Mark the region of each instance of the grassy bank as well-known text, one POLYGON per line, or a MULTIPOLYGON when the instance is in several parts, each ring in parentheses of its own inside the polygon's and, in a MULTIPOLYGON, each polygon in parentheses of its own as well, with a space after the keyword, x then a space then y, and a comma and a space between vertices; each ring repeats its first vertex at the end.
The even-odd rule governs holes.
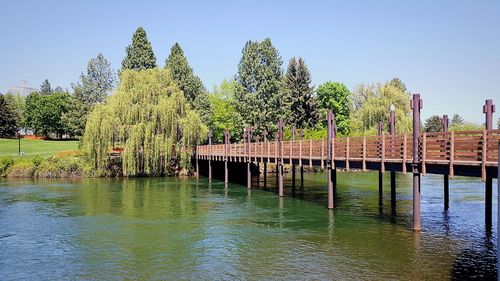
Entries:
MULTIPOLYGON (((67 140, 43 140, 21 139, 21 149, 24 153, 23 158, 32 158, 36 156, 45 157, 43 158, 53 156, 57 154, 63 154, 72 151, 77 150, 79 141, 67 140)), ((0 139, 0 158, 7 157, 18 157, 18 139, 0 139)))
POLYGON ((75 177, 81 177, 85 175, 84 163, 78 154, 78 141, 43 140, 21 139, 21 150, 25 154, 19 157, 18 150, 18 139, 0 139, 0 176, 15 178, 52 178, 75 177))

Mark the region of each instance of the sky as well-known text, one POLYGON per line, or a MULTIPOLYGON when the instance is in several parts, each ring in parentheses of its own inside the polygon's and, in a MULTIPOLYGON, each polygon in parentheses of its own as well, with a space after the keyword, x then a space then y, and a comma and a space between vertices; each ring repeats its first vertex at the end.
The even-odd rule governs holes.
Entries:
POLYGON ((500 109, 500 1, 444 1, 386 1, 215 1, 46 1, 0 0, 0 92, 6 93, 11 86, 18 86, 21 80, 26 79, 31 87, 38 88, 46 78, 53 85, 71 89, 71 83, 76 82, 90 59, 101 53, 110 61, 114 69, 119 69, 134 31, 140 26, 144 28, 153 47, 159 66, 163 67, 172 45, 179 42, 196 74, 201 78, 207 88, 211 89, 225 78, 230 79, 234 77, 244 44, 248 40, 262 40, 269 36, 282 57, 284 70, 291 57, 303 57, 312 74, 313 84, 317 86, 327 81, 338 81, 344 83, 352 90, 356 85, 387 81, 398 76, 412 93, 420 93, 424 101, 423 116, 460 113, 469 122, 484 123, 482 109, 485 99, 493 99, 500 109))

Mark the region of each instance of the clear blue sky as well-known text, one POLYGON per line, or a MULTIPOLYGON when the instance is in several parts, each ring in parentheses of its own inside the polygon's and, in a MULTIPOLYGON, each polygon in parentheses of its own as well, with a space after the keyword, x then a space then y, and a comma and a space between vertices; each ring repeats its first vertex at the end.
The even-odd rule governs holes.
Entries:
POLYGON ((138 26, 144 27, 153 46, 159 66, 163 66, 171 46, 176 41, 180 43, 196 73, 210 89, 222 79, 234 77, 245 41, 270 37, 280 52, 285 63, 293 56, 302 56, 308 65, 316 86, 328 80, 344 82, 351 90, 356 84, 386 81, 398 75, 411 91, 421 93, 424 100, 423 116, 460 113, 469 121, 483 122, 482 105, 486 98, 493 98, 500 109, 500 1, 396 1, 155 1, 1 1, 0 5, 0 92, 6 92, 10 86, 18 85, 21 79, 27 79, 29 84, 37 89, 47 77, 53 86, 68 88, 85 68, 88 60, 101 52, 111 61, 113 68, 119 68, 132 35, 138 26))

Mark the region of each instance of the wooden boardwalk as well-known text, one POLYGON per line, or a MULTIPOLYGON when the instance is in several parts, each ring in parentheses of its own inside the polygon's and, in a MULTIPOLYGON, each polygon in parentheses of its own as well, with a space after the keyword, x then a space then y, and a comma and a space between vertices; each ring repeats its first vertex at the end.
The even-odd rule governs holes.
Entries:
MULTIPOLYGON (((420 136, 418 149, 420 156, 421 171, 423 175, 429 172, 439 174, 447 174, 452 177, 456 175, 473 176, 481 177, 485 181, 487 171, 495 178, 498 165, 498 144, 500 140, 500 130, 492 130, 451 132, 425 133, 420 136)), ((201 159, 219 161, 265 163, 277 163, 282 159, 284 164, 295 164, 301 166, 317 166, 326 167, 328 163, 327 142, 326 138, 320 140, 274 141, 252 142, 225 144, 202 145, 196 146, 196 158, 201 159)), ((366 170, 397 171, 405 173, 411 170, 410 166, 414 163, 412 156, 413 154, 412 135, 383 135, 379 136, 371 136, 336 138, 332 141, 331 146, 334 161, 333 165, 347 170, 352 169, 366 170)))
POLYGON ((443 132, 427 133, 421 131, 420 111, 422 107, 422 101, 419 94, 414 94, 410 102, 413 113, 413 127, 412 134, 404 135, 395 135, 395 111, 391 109, 389 124, 389 135, 382 132, 383 123, 379 123, 379 134, 375 136, 365 136, 336 138, 335 114, 330 110, 327 115, 327 137, 319 140, 297 140, 294 127, 292 131, 292 140, 283 141, 284 122, 280 120, 277 125, 278 131, 273 141, 267 141, 267 132, 264 131, 263 142, 258 135, 252 140, 252 127, 247 127, 243 136, 243 142, 230 144, 228 131, 224 132, 224 144, 212 144, 212 134, 208 133, 208 144, 195 146, 195 159, 197 176, 200 172, 198 160, 207 161, 208 177, 212 178, 212 161, 224 161, 225 182, 228 181, 228 163, 242 162, 247 164, 247 187, 251 188, 252 164, 264 163, 264 183, 267 177, 267 163, 276 163, 279 197, 284 196, 283 165, 288 164, 292 165, 292 186, 295 185, 295 165, 300 166, 302 182, 303 166, 319 166, 326 169, 328 178, 328 209, 335 209, 336 201, 337 169, 379 170, 379 197, 383 194, 383 173, 390 170, 391 202, 391 209, 395 210, 396 200, 396 172, 412 172, 413 182, 413 230, 420 231, 420 201, 421 197, 420 176, 429 173, 444 175, 444 206, 447 211, 449 204, 449 178, 457 175, 479 177, 485 181, 485 222, 487 229, 491 230, 492 220, 492 179, 498 177, 500 130, 493 128, 493 114, 495 110, 492 100, 486 100, 483 110, 486 118, 485 129, 476 131, 456 131, 448 132, 448 117, 443 115, 443 132))

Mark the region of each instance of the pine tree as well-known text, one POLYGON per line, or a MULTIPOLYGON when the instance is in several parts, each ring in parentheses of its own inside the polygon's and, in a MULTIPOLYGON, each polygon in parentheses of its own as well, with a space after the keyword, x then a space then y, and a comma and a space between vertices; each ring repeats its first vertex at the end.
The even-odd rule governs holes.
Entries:
POLYGON ((193 69, 191 68, 183 51, 179 44, 175 43, 172 47, 166 62, 165 68, 169 69, 173 79, 182 91, 190 104, 199 112, 206 124, 210 120, 211 110, 208 94, 200 78, 193 73, 193 69))
POLYGON ((126 47, 126 56, 122 63, 122 70, 126 69, 139 70, 154 68, 156 67, 156 58, 153 52, 151 44, 148 40, 145 30, 140 26, 133 35, 132 40, 132 44, 126 47))
POLYGON ((0 137, 12 136, 16 134, 17 128, 17 115, 13 107, 8 100, 4 98, 4 96, 0 93, 0 137))
POLYGON ((299 128, 310 128, 317 124, 318 116, 315 101, 313 95, 314 87, 310 85, 311 83, 311 76, 306 64, 301 57, 298 61, 294 56, 290 61, 285 75, 283 79, 283 89, 284 93, 283 98, 288 99, 291 101, 290 123, 299 128))
POLYGON ((51 88, 51 86, 47 78, 42 84, 40 87, 40 93, 43 94, 51 94, 53 92, 51 88))
POLYGON ((116 80, 115 72, 111 69, 111 65, 103 55, 99 53, 96 58, 89 59, 86 74, 81 73, 80 77, 80 81, 72 85, 76 98, 87 105, 92 105, 98 103, 102 103, 114 87, 116 80))
POLYGON ((272 44, 270 39, 266 38, 263 42, 253 41, 247 41, 242 51, 242 57, 238 66, 238 72, 236 76, 236 81, 240 84, 236 93, 236 101, 237 109, 243 118, 245 123, 252 126, 256 134, 260 134, 266 129, 271 132, 275 131, 277 121, 281 118, 288 119, 290 112, 290 105, 288 100, 284 97, 284 93, 281 89, 282 85, 282 59, 278 51, 272 44))

